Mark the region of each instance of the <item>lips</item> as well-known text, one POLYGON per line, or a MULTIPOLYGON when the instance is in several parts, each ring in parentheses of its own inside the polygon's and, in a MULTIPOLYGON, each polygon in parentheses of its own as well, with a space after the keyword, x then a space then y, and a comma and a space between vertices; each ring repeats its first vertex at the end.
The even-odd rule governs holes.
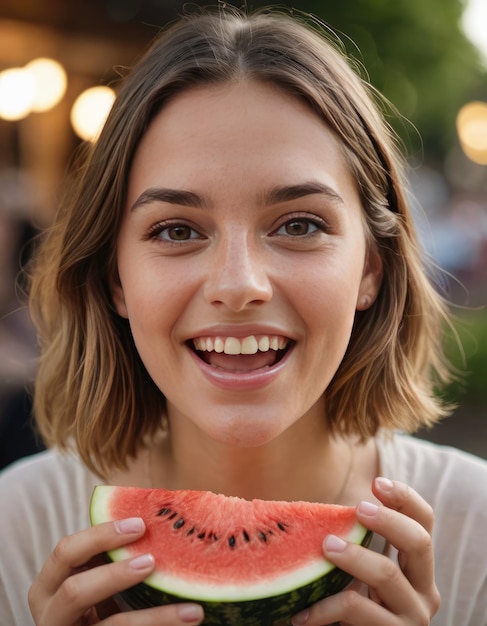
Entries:
POLYGON ((243 337, 225 336, 202 336, 192 339, 191 346, 196 354, 206 363, 220 369, 235 372, 249 372, 267 367, 271 367, 280 361, 292 343, 291 339, 278 335, 263 335, 250 335, 243 337))

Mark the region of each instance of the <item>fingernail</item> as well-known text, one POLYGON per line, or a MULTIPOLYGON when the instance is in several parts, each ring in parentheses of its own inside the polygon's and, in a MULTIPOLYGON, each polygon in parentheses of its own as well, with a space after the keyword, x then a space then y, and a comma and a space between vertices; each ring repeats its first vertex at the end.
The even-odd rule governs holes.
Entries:
POLYGON ((204 616, 203 610, 201 606, 194 604, 182 604, 178 606, 178 613, 180 620, 187 623, 192 622, 198 622, 202 620, 204 616))
POLYGON ((366 501, 362 501, 358 506, 359 511, 363 514, 365 515, 372 516, 376 514, 379 508, 378 506, 372 503, 366 501))
POLYGON ((154 565, 154 557, 150 554, 145 554, 134 558, 130 560, 129 564, 132 569, 139 570, 151 569, 154 565))
POLYGON ((299 613, 292 618, 292 625, 295 626, 302 626, 307 622, 310 613, 308 609, 305 610, 299 613))
POLYGON ((392 490, 394 486, 393 482, 389 479, 384 477, 378 477, 374 480, 376 485, 381 491, 388 492, 392 491, 392 490))
POLYGON ((139 517, 134 517, 115 521, 114 524, 117 531, 121 534, 130 534, 139 533, 143 531, 145 527, 143 520, 139 517))
POLYGON ((325 548, 327 552, 343 552, 347 546, 347 542, 341 538, 335 535, 331 534, 326 537, 325 542, 325 548))

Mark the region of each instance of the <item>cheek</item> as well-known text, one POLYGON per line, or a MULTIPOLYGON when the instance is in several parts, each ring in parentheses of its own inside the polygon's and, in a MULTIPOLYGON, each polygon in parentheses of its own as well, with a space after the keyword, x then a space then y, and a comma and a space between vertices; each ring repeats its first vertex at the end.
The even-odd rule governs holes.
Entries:
POLYGON ((135 344, 142 360, 150 371, 164 359, 164 354, 169 358, 173 357, 172 347, 175 341, 177 324, 184 314, 195 290, 180 273, 172 272, 168 268, 161 269, 145 268, 139 264, 121 277, 123 287, 128 319, 135 344))
POLYGON ((186 288, 184 275, 175 271, 174 268, 168 267, 162 264, 155 259, 143 259, 129 264, 120 264, 119 274, 125 301, 130 318, 136 319, 140 317, 159 315, 163 314, 165 310, 172 308, 183 298, 186 288))
POLYGON ((359 258, 356 262, 344 264, 329 265, 321 269, 315 269, 306 276, 301 275, 295 284, 297 306, 307 311, 307 315, 310 315, 317 320, 335 320, 339 322, 342 317, 345 324, 354 318, 361 279, 361 266, 359 258))

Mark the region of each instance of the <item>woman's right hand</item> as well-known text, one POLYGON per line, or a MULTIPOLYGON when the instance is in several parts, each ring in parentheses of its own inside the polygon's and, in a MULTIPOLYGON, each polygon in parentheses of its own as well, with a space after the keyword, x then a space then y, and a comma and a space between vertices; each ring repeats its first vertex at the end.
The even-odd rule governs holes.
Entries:
POLYGON ((104 626, 175 626, 202 623, 204 615, 201 606, 188 603, 171 605, 108 615, 96 608, 101 606, 115 594, 144 580, 154 570, 154 559, 152 555, 140 555, 129 560, 101 564, 95 559, 102 553, 128 544, 140 538, 145 532, 144 521, 138 517, 98 525, 61 539, 55 548, 29 590, 29 606, 36 626, 90 626, 97 624, 104 626))

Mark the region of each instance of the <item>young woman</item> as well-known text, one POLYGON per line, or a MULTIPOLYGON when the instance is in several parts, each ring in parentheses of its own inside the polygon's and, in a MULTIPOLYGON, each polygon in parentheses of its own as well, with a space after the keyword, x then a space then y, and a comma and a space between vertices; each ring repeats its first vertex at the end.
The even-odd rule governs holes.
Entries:
POLYGON ((487 551, 482 533, 487 521, 487 463, 463 453, 430 445, 396 431, 411 432, 445 414, 433 384, 448 379, 441 348, 442 323, 448 318, 446 306, 429 282, 418 247, 394 142, 365 85, 334 46, 295 18, 271 12, 244 16, 231 9, 184 19, 163 33, 123 82, 107 124, 76 179, 40 249, 34 268, 31 301, 42 347, 35 399, 37 421, 50 450, 5 472, 1 479, 0 622, 8 626, 155 625, 197 624, 203 621, 201 606, 188 604, 114 614, 110 596, 146 578, 155 565, 151 554, 107 566, 96 559, 101 552, 132 542, 145 532, 138 518, 89 528, 88 507, 95 483, 209 490, 250 498, 305 500, 356 505, 359 520, 376 534, 370 550, 324 536, 324 555, 356 578, 352 586, 293 617, 293 624, 375 626, 479 626, 487 624, 487 551))

